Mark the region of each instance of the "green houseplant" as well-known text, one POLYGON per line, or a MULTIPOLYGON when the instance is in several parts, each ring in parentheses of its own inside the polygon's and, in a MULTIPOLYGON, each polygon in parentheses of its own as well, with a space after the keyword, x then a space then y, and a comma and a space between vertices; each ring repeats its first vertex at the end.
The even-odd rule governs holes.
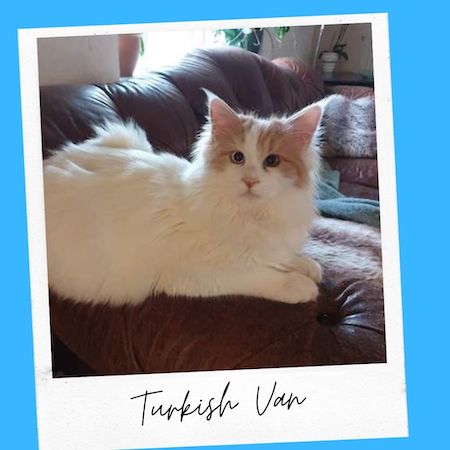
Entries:
POLYGON ((322 62, 322 71, 327 73, 332 72, 335 70, 338 60, 342 58, 343 59, 348 60, 348 55, 345 50, 347 44, 342 42, 343 40, 349 25, 348 24, 344 25, 341 25, 336 40, 332 40, 329 49, 321 52, 319 56, 322 62))
MULTIPOLYGON (((258 53, 262 43, 262 39, 264 31, 268 32, 267 28, 236 28, 234 29, 220 29, 216 31, 216 35, 221 35, 229 46, 230 45, 239 47, 255 53, 258 53)), ((278 39, 282 40, 289 31, 290 27, 275 27, 275 33, 278 39)))

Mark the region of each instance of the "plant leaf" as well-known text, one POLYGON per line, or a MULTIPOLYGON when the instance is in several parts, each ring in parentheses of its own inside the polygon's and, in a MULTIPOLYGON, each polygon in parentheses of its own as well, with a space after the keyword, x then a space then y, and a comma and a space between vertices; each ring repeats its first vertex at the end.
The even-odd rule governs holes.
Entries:
POLYGON ((288 32, 290 28, 291 27, 276 27, 275 29, 276 35, 279 40, 282 40, 284 37, 288 32))

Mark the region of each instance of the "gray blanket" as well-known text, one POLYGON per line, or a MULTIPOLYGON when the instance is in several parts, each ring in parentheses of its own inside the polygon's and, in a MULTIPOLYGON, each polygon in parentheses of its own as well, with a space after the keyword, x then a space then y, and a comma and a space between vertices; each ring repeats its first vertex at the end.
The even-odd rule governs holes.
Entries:
POLYGON ((343 157, 372 158, 376 158, 377 152, 375 121, 375 104, 374 97, 370 96, 356 99, 352 99, 339 95, 334 95, 327 98, 322 123, 325 141, 323 151, 323 156, 328 157, 338 156, 343 157))
POLYGON ((328 164, 324 163, 318 185, 318 197, 317 204, 320 214, 325 217, 334 218, 367 224, 376 227, 380 227, 380 211, 379 202, 374 200, 347 197, 338 191, 339 185, 339 172, 329 168, 328 164))

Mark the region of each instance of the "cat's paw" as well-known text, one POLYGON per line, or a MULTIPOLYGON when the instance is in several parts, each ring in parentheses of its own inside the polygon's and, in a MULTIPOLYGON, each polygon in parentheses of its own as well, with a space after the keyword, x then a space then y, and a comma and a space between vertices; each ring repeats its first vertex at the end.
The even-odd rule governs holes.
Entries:
POLYGON ((294 266, 296 270, 310 278, 316 283, 320 283, 322 279, 322 270, 320 265, 316 261, 311 258, 307 256, 302 256, 297 257, 295 261, 294 266))
POLYGON ((286 280, 280 295, 281 301, 294 304, 297 303, 304 303, 316 300, 318 296, 319 292, 318 286, 311 278, 298 273, 293 272, 286 274, 286 280))

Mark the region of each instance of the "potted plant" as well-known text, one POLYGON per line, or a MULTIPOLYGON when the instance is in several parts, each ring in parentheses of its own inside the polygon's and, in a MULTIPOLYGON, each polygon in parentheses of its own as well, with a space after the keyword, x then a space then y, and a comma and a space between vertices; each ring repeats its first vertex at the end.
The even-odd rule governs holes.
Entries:
POLYGON ((322 72, 329 73, 334 71, 336 67, 338 60, 342 58, 348 61, 348 55, 344 49, 347 44, 342 42, 346 32, 349 25, 341 25, 336 41, 335 40, 333 45, 333 39, 329 50, 322 51, 319 57, 322 63, 322 72))
MULTIPOLYGON (((240 28, 236 29, 220 29, 216 31, 216 35, 222 35, 225 41, 229 45, 236 46, 255 53, 258 53, 262 43, 262 39, 264 31, 268 32, 268 30, 264 28, 240 28)), ((289 31, 290 27, 276 27, 275 30, 276 35, 279 40, 283 39, 285 35, 289 31)))

